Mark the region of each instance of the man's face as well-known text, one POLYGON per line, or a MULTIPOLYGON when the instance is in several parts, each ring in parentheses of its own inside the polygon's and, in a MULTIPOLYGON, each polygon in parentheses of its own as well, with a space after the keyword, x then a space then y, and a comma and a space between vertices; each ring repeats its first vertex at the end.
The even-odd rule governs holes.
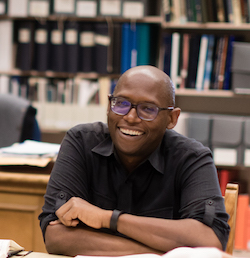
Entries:
MULTIPOLYGON (((132 108, 126 116, 118 115, 112 112, 109 106, 108 113, 108 121, 109 129, 112 140, 119 155, 131 156, 135 156, 144 158, 154 151, 161 141, 170 119, 169 114, 172 111, 160 111, 157 116, 153 121, 145 121, 139 118, 135 108, 132 108)), ((116 97, 121 97, 125 98, 133 104, 138 104, 144 102, 152 103, 160 107, 167 107, 168 103, 166 97, 166 93, 164 89, 165 86, 154 80, 146 75, 138 74, 126 78, 120 83, 118 88, 113 95, 116 97)))

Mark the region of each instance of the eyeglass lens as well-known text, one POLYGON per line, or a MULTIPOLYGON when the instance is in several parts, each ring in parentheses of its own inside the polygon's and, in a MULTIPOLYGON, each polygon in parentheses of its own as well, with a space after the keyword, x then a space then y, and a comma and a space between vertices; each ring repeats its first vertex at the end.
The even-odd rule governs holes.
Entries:
POLYGON ((154 119, 157 116, 158 112, 158 107, 153 104, 149 103, 142 103, 137 105, 133 105, 128 101, 126 99, 117 97, 118 98, 112 98, 111 101, 111 108, 113 112, 120 115, 124 115, 128 114, 131 108, 134 107, 136 108, 138 117, 139 117, 144 120, 150 121, 154 119))

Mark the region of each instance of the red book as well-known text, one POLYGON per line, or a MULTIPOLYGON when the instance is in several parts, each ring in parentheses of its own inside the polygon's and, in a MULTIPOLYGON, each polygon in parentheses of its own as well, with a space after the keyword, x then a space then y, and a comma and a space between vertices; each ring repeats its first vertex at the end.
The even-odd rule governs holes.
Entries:
POLYGON ((221 192, 224 197, 225 194, 226 186, 229 181, 229 173, 231 173, 227 170, 221 170, 219 173, 219 180, 220 184, 221 192))
POLYGON ((249 195, 247 194, 240 194, 238 197, 237 211, 236 218, 235 240, 235 249, 241 249, 246 250, 247 248, 247 227, 248 219, 249 199, 249 195))

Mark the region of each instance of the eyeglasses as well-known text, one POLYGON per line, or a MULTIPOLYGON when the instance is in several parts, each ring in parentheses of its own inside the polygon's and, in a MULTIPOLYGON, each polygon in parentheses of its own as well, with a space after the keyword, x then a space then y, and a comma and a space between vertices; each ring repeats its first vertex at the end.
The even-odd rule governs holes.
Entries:
POLYGON ((122 97, 114 97, 113 95, 109 95, 110 106, 112 111, 116 114, 121 115, 125 115, 129 113, 132 108, 135 108, 137 112, 138 117, 143 120, 147 121, 151 121, 155 119, 160 111, 163 110, 172 110, 174 109, 173 105, 166 108, 161 108, 151 103, 140 103, 136 105, 133 104, 126 99, 122 97))

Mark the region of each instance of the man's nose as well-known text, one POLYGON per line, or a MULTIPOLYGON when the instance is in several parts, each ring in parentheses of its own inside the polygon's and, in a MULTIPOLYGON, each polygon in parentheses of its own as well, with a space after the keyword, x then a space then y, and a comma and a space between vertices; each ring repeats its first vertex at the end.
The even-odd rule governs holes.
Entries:
POLYGON ((141 121, 141 120, 138 115, 137 112, 136 106, 132 106, 129 112, 126 115, 125 114, 123 118, 130 123, 137 123, 141 121))

